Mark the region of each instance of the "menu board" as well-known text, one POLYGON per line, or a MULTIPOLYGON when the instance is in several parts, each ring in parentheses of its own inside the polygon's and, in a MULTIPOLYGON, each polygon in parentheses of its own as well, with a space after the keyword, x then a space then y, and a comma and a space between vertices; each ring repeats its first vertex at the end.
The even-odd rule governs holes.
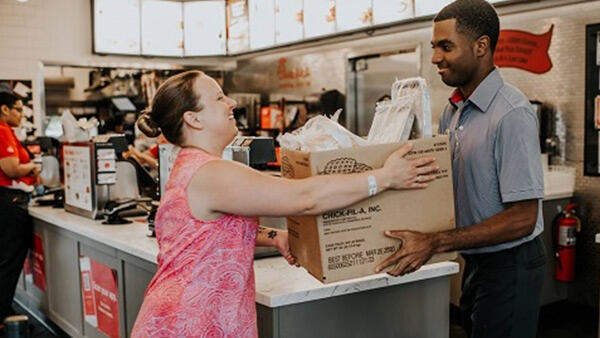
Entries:
POLYGON ((414 17, 413 0, 373 0, 373 24, 381 24, 403 20, 408 19, 414 17))
POLYGON ((336 19, 336 5, 335 0, 304 0, 304 37, 307 38, 331 34, 335 33, 336 29, 335 23, 336 19))
POLYGON ((183 32, 182 3, 173 1, 161 0, 142 0, 141 9, 142 54, 146 55, 169 56, 183 56, 183 32))
POLYGON ((349 1, 338 1, 336 7, 336 23, 338 32, 343 31, 356 29, 368 26, 372 24, 372 18, 373 14, 372 9, 372 4, 371 0, 355 0, 349 1))
POLYGON ((97 53, 110 53, 136 55, 140 55, 140 0, 94 0, 94 51, 97 53))
POLYGON ((89 147, 83 146, 79 146, 65 145, 63 149, 64 153, 64 171, 65 193, 65 204, 85 210, 89 211, 93 211, 92 194, 91 156, 89 147))
POLYGON ((213 55, 221 55, 226 54, 226 33, 225 10, 225 2, 221 0, 216 0, 212 1, 189 1, 183 3, 183 11, 184 33, 185 40, 184 47, 184 52, 185 56, 213 55))
POLYGON ((250 48, 255 49, 263 48, 273 46, 275 43, 275 0, 249 0, 249 8, 250 48))
POLYGON ((227 42, 228 52, 233 53, 245 51, 249 50, 249 38, 248 33, 249 29, 248 14, 248 6, 246 0, 227 0, 227 42))
POLYGON ((303 37, 303 0, 275 0, 275 43, 280 44, 301 40, 303 37))

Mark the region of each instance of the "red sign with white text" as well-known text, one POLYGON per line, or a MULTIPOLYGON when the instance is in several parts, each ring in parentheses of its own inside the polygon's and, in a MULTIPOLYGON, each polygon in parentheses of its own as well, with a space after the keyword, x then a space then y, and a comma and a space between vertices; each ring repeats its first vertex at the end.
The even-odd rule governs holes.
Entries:
POLYGON ((553 66, 552 62, 548 53, 553 31, 553 26, 551 26, 548 32, 538 35, 523 31, 515 30, 501 30, 498 42, 494 56, 494 63, 499 67, 509 67, 518 68, 538 74, 542 74, 548 72, 553 66))
POLYGON ((33 246, 31 263, 32 263, 33 284, 37 286, 41 290, 45 292, 46 290, 46 284, 45 261, 45 257, 42 238, 38 234, 34 234, 33 241, 33 246))
POLYGON ((25 275, 25 280, 28 282, 32 283, 33 281, 31 268, 31 264, 30 259, 28 254, 25 259, 23 269, 23 271, 25 275))
POLYGON ((80 256, 80 261, 81 281, 85 321, 99 330, 111 338, 120 336, 119 329, 118 294, 117 278, 116 271, 105 265, 85 256, 80 256))

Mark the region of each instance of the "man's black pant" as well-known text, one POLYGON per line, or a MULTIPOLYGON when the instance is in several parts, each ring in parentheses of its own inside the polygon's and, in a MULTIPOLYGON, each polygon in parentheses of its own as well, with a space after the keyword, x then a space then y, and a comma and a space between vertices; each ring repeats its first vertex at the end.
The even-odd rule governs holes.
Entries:
POLYGON ((21 191, 11 191, 10 189, 0 188, 0 324, 4 318, 13 314, 12 307, 12 303, 17 283, 29 248, 32 241, 33 231, 33 224, 27 210, 28 194, 21 191))
POLYGON ((513 248, 492 253, 478 254, 463 254, 466 263, 463 276, 462 295, 460 301, 460 307, 463 326, 471 338, 492 338, 496 337, 509 338, 535 338, 537 329, 540 301, 546 257, 543 243, 539 236, 533 240, 513 248))

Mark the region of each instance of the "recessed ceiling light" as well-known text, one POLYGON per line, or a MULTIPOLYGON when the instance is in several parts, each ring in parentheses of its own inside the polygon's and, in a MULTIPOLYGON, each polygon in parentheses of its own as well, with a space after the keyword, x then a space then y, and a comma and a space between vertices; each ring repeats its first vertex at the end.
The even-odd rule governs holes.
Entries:
POLYGON ((24 3, 28 1, 29 0, 17 0, 17 2, 24 3))

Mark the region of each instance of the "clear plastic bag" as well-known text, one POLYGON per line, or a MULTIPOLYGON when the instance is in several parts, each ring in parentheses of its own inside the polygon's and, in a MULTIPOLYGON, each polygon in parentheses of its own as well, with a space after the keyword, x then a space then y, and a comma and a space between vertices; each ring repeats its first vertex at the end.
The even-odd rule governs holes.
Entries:
POLYGON ((399 142, 408 140, 413 127, 414 117, 410 109, 409 100, 405 97, 390 101, 385 101, 377 103, 375 111, 375 115, 367 139, 369 144, 379 144, 399 142))
POLYGON ((428 87, 425 79, 420 77, 415 77, 396 81, 392 86, 392 99, 395 93, 398 98, 407 97, 411 100, 411 113, 413 114, 416 121, 413 128, 411 138, 426 138, 432 136, 430 97, 428 87))
POLYGON ((374 119, 369 132, 368 139, 369 144, 377 144, 397 142, 401 142, 411 139, 429 137, 432 135, 430 100, 426 82, 423 78, 416 77, 401 80, 397 80, 393 83, 391 91, 391 100, 377 103, 374 119))

